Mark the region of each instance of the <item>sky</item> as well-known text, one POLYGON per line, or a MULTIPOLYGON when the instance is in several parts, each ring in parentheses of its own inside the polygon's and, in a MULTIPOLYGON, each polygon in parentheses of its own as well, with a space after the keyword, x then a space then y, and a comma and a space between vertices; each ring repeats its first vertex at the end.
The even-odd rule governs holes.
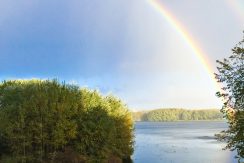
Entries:
POLYGON ((133 110, 143 110, 159 108, 220 108, 223 103, 214 95, 218 89, 212 76, 216 69, 216 59, 220 60, 231 55, 231 49, 243 38, 244 22, 244 0, 180 0, 158 0, 158 3, 162 4, 187 31, 190 36, 194 39, 199 47, 205 51, 204 56, 209 62, 212 72, 206 72, 206 66, 201 63, 193 50, 172 24, 150 4, 150 0, 68 0, 28 0, 24 1, 0 0, 0 80, 37 78, 42 79, 57 79, 93 89, 97 89, 104 95, 111 93, 120 98, 133 110))

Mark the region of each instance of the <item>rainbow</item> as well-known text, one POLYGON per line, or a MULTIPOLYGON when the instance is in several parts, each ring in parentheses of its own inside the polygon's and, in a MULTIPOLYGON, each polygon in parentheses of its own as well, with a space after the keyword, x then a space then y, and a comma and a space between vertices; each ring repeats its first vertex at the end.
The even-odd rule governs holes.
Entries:
POLYGON ((178 20, 174 16, 171 12, 166 9, 162 3, 157 0, 147 0, 148 3, 161 15, 169 22, 172 26, 181 36, 192 50, 197 58, 203 66, 206 71, 213 82, 218 91, 221 91, 221 87, 219 83, 215 80, 214 71, 208 59, 206 54, 200 47, 190 34, 178 20))
POLYGON ((244 21, 244 3, 243 1, 233 0, 227 0, 228 5, 232 10, 235 14, 241 23, 243 23, 244 21))

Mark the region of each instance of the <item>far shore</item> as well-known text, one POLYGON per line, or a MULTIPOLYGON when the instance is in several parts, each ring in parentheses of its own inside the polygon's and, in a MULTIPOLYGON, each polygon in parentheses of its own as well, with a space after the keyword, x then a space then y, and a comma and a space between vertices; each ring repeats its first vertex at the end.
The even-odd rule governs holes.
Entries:
POLYGON ((136 122, 227 122, 227 120, 223 120, 225 119, 221 120, 184 120, 170 121, 133 121, 136 122))

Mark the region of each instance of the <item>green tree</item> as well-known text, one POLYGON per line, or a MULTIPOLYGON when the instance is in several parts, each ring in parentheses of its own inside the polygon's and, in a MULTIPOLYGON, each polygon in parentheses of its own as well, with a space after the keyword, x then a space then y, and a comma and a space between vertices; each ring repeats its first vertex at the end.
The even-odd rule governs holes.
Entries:
POLYGON ((107 162, 110 158, 117 159, 121 159, 130 158, 133 152, 133 126, 132 117, 127 107, 118 99, 112 96, 102 96, 97 91, 93 91, 86 89, 82 89, 77 86, 60 83, 56 80, 13 80, 0 83, 0 162, 66 162, 80 162, 84 161, 89 162, 107 162))
POLYGON ((68 143, 71 139, 75 138, 76 132, 76 125, 72 119, 78 110, 83 108, 79 97, 79 88, 72 86, 59 84, 56 80, 49 81, 30 80, 32 81, 7 81, 0 85, 0 130, 4 137, 8 143, 7 145, 13 158, 22 162, 31 162, 29 161, 41 162, 45 159, 52 159, 57 151, 62 150, 68 143))
POLYGON ((232 50, 232 54, 227 60, 226 58, 221 61, 217 60, 218 66, 217 68, 219 72, 215 74, 218 81, 223 84, 222 92, 217 92, 217 96, 223 99, 224 103, 222 110, 229 123, 229 127, 227 131, 225 131, 228 142, 227 148, 234 150, 236 149, 238 157, 244 157, 244 49, 243 47, 244 43, 244 39, 238 43, 232 50))

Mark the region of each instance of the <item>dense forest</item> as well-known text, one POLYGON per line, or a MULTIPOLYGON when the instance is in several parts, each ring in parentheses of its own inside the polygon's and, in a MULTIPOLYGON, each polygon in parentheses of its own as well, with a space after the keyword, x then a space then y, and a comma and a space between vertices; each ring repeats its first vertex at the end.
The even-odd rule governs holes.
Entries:
POLYGON ((166 109, 159 109, 146 112, 147 111, 141 112, 135 112, 133 113, 133 117, 134 121, 179 121, 198 120, 222 120, 223 118, 223 116, 220 110, 214 109, 196 110, 176 109, 168 109, 164 108, 166 109))
POLYGON ((55 80, 13 80, 0 83, 0 162, 23 162, 21 163, 30 162, 78 162, 119 162, 129 159, 133 152, 133 123, 131 114, 126 106, 118 99, 112 96, 102 96, 97 91, 93 91, 86 89, 82 89, 75 85, 71 85, 59 82, 55 80))

